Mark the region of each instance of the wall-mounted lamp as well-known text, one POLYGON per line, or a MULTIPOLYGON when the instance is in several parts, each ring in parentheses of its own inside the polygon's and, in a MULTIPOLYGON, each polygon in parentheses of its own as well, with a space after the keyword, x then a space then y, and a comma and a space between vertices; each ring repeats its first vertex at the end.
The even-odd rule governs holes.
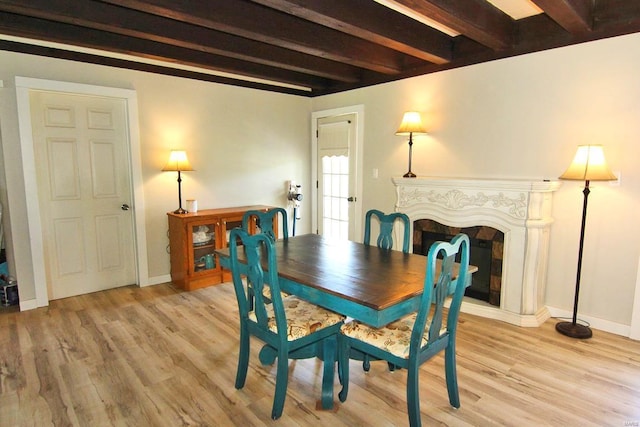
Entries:
POLYGON ((185 151, 173 150, 170 154, 169 159, 162 171, 178 171, 178 176, 177 180, 178 184, 178 190, 179 208, 173 213, 180 214, 184 214, 188 212, 182 208, 181 201, 182 200, 181 193, 181 171, 193 171, 193 169, 189 162, 185 151))
POLYGON ((580 285, 582 261, 585 228, 588 196, 590 192, 589 185, 589 181, 605 181, 616 180, 617 178, 610 170, 606 162, 602 147, 601 145, 583 145, 579 146, 574 158, 568 169, 560 176, 560 179, 585 181, 583 208, 579 246, 578 260, 574 301, 573 316, 571 322, 565 321, 556 324, 556 330, 564 335, 574 338, 589 338, 593 335, 591 329, 587 326, 577 323, 577 311, 580 285))
POLYGON ((402 176, 408 178, 414 178, 417 176, 411 171, 412 155, 412 147, 413 143, 412 138, 412 134, 425 134, 426 131, 422 123, 420 113, 418 112, 405 112, 401 123, 395 135, 409 135, 409 157, 408 172, 402 176))

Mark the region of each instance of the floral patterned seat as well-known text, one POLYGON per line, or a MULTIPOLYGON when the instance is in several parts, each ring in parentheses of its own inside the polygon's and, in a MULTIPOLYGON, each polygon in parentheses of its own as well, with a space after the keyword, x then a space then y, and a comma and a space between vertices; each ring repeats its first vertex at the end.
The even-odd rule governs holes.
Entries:
MULTIPOLYGON (((282 301, 286 313, 287 329, 287 337, 290 341, 302 338, 311 334, 320 329, 339 324, 343 324, 344 316, 302 300, 295 296, 288 296, 282 299, 282 301)), ((273 304, 269 304, 266 308, 268 320, 268 327, 270 331, 277 334, 278 330, 273 304)), ((249 319, 255 322, 257 321, 255 312, 249 312, 249 319)))
MULTIPOLYGON (((412 330, 416 320, 417 311, 404 317, 381 328, 375 328, 354 320, 341 326, 341 333, 346 336, 356 339, 361 340, 401 358, 407 359, 409 356, 412 330)), ((421 342, 421 347, 426 345, 428 341, 429 326, 427 323, 421 342)), ((447 329, 443 328, 441 334, 445 333, 447 329)))

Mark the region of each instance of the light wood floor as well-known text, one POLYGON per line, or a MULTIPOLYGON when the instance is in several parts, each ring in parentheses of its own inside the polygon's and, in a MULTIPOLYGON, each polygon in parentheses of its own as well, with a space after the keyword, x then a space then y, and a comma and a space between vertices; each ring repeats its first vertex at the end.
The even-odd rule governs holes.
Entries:
MULTIPOLYGON (((407 424, 405 405, 405 371, 388 372, 386 363, 372 363, 371 371, 365 375, 358 363, 352 362, 349 400, 342 404, 337 401, 334 411, 318 411, 315 406, 321 390, 321 365, 317 360, 291 361, 288 392, 283 417, 276 422, 270 420, 275 368, 258 364, 259 341, 253 341, 250 369, 244 390, 233 388, 237 360, 238 326, 235 298, 230 283, 186 293, 164 284, 146 288, 128 287, 52 302, 48 308, 0 315, 0 426, 183 426, 268 425, 291 426, 391 426, 407 424)), ((555 333, 553 320, 538 328, 523 328, 462 314, 458 340, 458 371, 462 407, 452 410, 447 401, 442 356, 423 365, 420 382, 422 425, 479 426, 640 426, 640 342, 597 331, 591 340, 574 340, 555 333)))

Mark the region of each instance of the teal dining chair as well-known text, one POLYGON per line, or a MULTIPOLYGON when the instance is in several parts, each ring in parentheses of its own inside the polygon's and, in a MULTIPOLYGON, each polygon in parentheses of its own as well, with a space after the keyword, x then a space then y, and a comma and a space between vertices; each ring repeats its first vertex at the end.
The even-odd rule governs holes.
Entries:
MULTIPOLYGON (((273 227, 275 217, 276 219, 279 214, 282 220, 283 239, 287 241, 289 236, 288 229, 288 221, 287 212, 284 208, 276 207, 267 211, 253 210, 249 210, 244 213, 242 219, 242 229, 251 234, 251 221, 255 221, 255 226, 259 234, 264 234, 275 241, 277 234, 273 227)), ((247 286, 250 309, 253 309, 253 287, 248 280, 247 286)), ((271 300, 271 291, 269 287, 265 287, 263 293, 268 302, 271 300)), ((279 222, 275 221, 276 225, 279 222)), ((287 297, 287 294, 282 295, 287 297)))
POLYGON ((250 352, 250 337, 253 336, 263 341, 276 356, 277 360, 276 382, 271 417, 275 419, 279 418, 283 411, 288 381, 289 359, 300 353, 306 356, 321 354, 325 363, 324 376, 332 379, 336 356, 337 337, 345 316, 338 314, 302 300, 294 296, 281 297, 274 243, 271 238, 264 234, 250 235, 239 227, 231 230, 229 252, 233 283, 239 310, 240 324, 240 343, 235 388, 243 389, 247 376, 250 352), (255 289, 253 309, 251 311, 243 280, 243 276, 250 280, 255 289), (269 285, 273 291, 273 296, 269 304, 262 295, 263 287, 269 285), (245 260, 241 262, 238 257, 239 251, 243 251, 245 260), (239 249, 239 243, 244 247, 239 249))
MULTIPOLYGON (((408 254, 410 241, 410 222, 409 218, 406 214, 397 212, 386 214, 379 210, 371 209, 365 214, 365 229, 363 243, 370 246, 371 234, 371 221, 374 216, 378 219, 379 225, 379 232, 376 243, 379 248, 390 250, 393 248, 393 230, 395 222, 398 221, 402 224, 403 230, 403 252, 408 254)), ((370 371, 370 358, 365 354, 357 355, 357 352, 354 350, 352 357, 362 359, 364 371, 370 371)), ((393 372, 394 366, 389 363, 389 369, 393 372)))
POLYGON ((273 228, 274 218, 280 215, 282 219, 283 239, 287 240, 289 236, 288 227, 288 218, 287 211, 282 208, 279 207, 270 209, 266 212, 258 210, 250 210, 245 212, 242 219, 242 228, 249 233, 249 225, 251 220, 254 219, 255 223, 261 234, 265 234, 275 240, 276 240, 276 232, 273 228))
POLYGON ((401 221, 403 228, 403 244, 402 249, 404 253, 409 253, 410 227, 410 223, 409 218, 406 214, 397 212, 386 214, 381 211, 374 209, 370 209, 365 216, 365 227, 363 243, 366 245, 370 245, 371 235, 371 220, 374 215, 379 220, 379 232, 376 243, 378 247, 385 249, 393 249, 393 228, 396 221, 401 221))
POLYGON ((419 369, 422 364, 444 350, 446 384, 450 404, 457 409, 460 405, 456 367, 456 332, 461 304, 467 282, 467 272, 469 265, 469 237, 464 234, 458 234, 450 242, 436 242, 430 248, 428 254, 424 288, 419 307, 417 311, 381 328, 375 328, 354 320, 342 326, 339 341, 339 372, 343 386, 338 398, 343 402, 347 399, 349 382, 349 358, 352 348, 367 354, 373 359, 385 360, 396 367, 407 369, 406 397, 409 420, 411 427, 421 425, 419 389, 419 369), (448 310, 444 310, 444 303, 448 296, 453 296, 448 310), (458 253, 460 258, 457 276, 454 266, 458 253))

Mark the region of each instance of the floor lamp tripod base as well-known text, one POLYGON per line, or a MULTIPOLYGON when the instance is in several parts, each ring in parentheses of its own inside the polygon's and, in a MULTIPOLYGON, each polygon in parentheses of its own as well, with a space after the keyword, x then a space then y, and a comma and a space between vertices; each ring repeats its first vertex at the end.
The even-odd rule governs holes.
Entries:
POLYGON ((556 331, 562 334, 572 338, 584 339, 592 337, 592 331, 589 327, 579 324, 571 322, 565 321, 567 322, 558 322, 556 325, 556 331))

